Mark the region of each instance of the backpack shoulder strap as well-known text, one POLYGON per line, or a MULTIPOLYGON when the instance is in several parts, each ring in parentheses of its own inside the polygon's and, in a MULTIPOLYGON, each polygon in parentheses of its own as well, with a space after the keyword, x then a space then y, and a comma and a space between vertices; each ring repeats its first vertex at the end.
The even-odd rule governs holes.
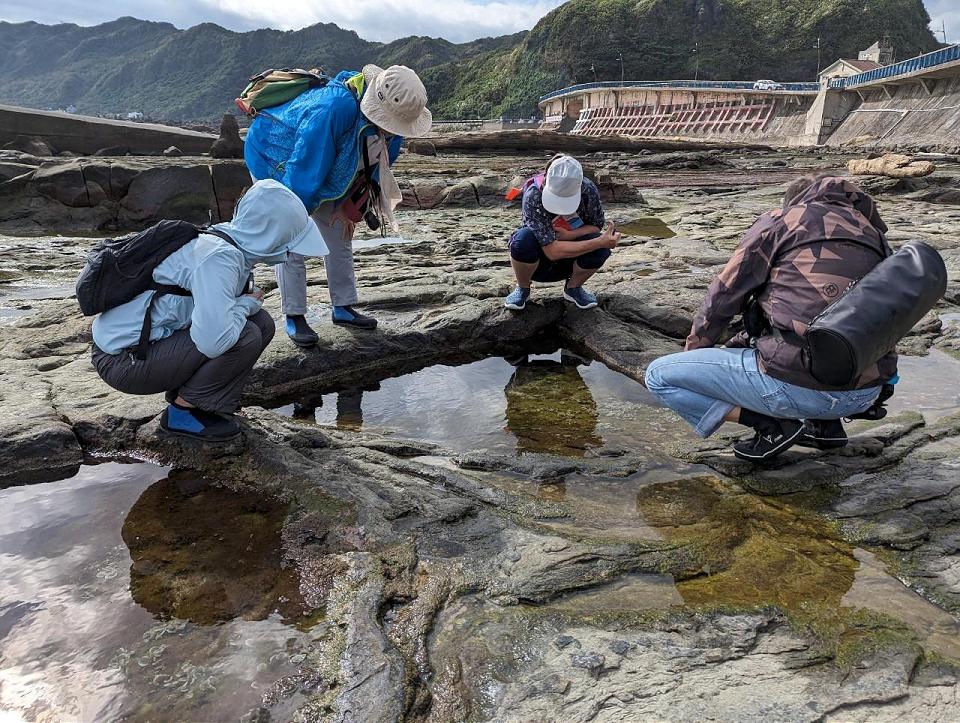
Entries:
POLYGON ((198 228, 198 233, 203 234, 208 234, 216 236, 234 247, 239 249, 237 242, 227 233, 211 225, 211 226, 202 227, 198 228))
MULTIPOLYGON (((150 285, 150 289, 155 292, 151 298, 144 315, 144 319, 136 348, 135 357, 140 360, 145 360, 149 347, 152 330, 152 309, 157 299, 165 295, 172 295, 184 297, 192 296, 192 292, 178 285, 162 284, 155 282, 150 285)), ((205 227, 194 227, 197 235, 205 233, 217 236, 236 248, 239 248, 236 242, 225 232, 210 226, 205 227)))

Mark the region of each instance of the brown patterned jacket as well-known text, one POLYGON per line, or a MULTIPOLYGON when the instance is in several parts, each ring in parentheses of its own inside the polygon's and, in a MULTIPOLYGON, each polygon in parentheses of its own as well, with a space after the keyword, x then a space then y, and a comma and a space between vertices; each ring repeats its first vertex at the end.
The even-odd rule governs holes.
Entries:
MULTIPOLYGON (((741 312, 745 298, 759 289, 759 303, 772 327, 802 335, 811 321, 853 283, 873 268, 890 250, 884 236, 887 229, 869 195, 846 178, 827 177, 813 184, 793 205, 763 214, 744 236, 725 268, 712 282, 686 342, 687 350, 714 346, 722 339, 730 321, 741 312)), ((772 333, 757 339, 760 368, 772 377, 807 388, 828 390, 810 375, 802 360, 800 346, 772 333)), ((851 388, 877 386, 896 375, 897 357, 893 351, 866 370, 851 388)), ((745 335, 737 335, 727 346, 745 346, 745 335)))

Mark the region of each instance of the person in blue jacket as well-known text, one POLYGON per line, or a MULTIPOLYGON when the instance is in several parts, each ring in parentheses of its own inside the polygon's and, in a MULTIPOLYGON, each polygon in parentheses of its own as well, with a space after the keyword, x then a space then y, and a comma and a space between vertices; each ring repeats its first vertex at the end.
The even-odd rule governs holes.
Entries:
POLYGON ((113 388, 129 394, 166 394, 169 405, 161 416, 160 427, 169 433, 212 441, 224 441, 239 437, 240 427, 231 414, 237 410, 245 383, 253 366, 274 335, 274 321, 262 307, 263 292, 248 286, 252 266, 259 263, 274 265, 283 262, 290 252, 313 257, 327 253, 323 238, 298 197, 277 181, 267 180, 256 182, 239 201, 233 220, 213 227, 233 240, 235 245, 216 235, 204 232, 162 261, 152 272, 155 282, 179 286, 190 291, 192 296, 161 295, 152 304, 150 344, 145 359, 138 359, 131 350, 138 345, 145 314, 155 292, 148 290, 130 301, 98 315, 93 322, 93 363, 100 377, 113 388))
MULTIPOLYGON (((343 70, 324 87, 311 89, 282 105, 260 110, 251 124, 245 143, 245 161, 253 179, 273 178, 291 189, 310 211, 330 251, 324 261, 332 307, 332 323, 367 329, 376 328, 376 320, 353 309, 358 300, 351 242, 359 213, 352 199, 365 182, 368 167, 382 192, 370 197, 376 214, 396 233, 393 211, 401 196, 390 168, 398 156, 403 138, 426 135, 432 124, 425 88, 415 72, 404 66, 391 66, 385 70, 369 64, 360 72, 343 70)), ((296 345, 309 348, 318 342, 318 336, 307 323, 306 269, 302 256, 292 253, 287 261, 276 268, 288 334, 296 345)))

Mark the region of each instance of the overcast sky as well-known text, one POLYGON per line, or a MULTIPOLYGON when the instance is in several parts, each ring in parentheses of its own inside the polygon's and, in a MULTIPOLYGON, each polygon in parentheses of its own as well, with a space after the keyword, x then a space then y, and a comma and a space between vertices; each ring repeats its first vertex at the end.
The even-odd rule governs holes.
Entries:
MULTIPOLYGON (((213 22, 235 30, 247 30, 264 27, 294 29, 320 22, 333 22, 342 27, 354 30, 365 39, 386 41, 409 35, 437 36, 460 42, 486 36, 505 34, 531 28, 541 16, 562 3, 562 0, 284 0, 280 2, 266 2, 262 0, 96 0, 0 0, 0 19, 15 22, 33 20, 44 23, 70 22, 85 25, 92 25, 126 15, 144 19, 166 21, 183 28, 203 22, 213 22)), ((947 37, 950 42, 960 42, 960 0, 925 0, 938 36, 942 23, 946 23, 947 37)))

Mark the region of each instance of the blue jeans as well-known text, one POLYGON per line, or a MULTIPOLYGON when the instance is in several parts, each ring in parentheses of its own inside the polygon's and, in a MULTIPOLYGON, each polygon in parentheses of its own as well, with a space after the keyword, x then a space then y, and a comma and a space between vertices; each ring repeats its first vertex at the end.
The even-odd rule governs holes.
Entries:
POLYGON ((728 413, 737 406, 776 418, 789 419, 837 419, 864 411, 871 406, 879 394, 880 386, 848 391, 820 391, 797 386, 774 378, 759 370, 755 349, 706 348, 673 354, 654 360, 646 370, 645 379, 647 387, 659 400, 679 414, 692 425, 699 436, 708 437, 720 427, 728 413))

